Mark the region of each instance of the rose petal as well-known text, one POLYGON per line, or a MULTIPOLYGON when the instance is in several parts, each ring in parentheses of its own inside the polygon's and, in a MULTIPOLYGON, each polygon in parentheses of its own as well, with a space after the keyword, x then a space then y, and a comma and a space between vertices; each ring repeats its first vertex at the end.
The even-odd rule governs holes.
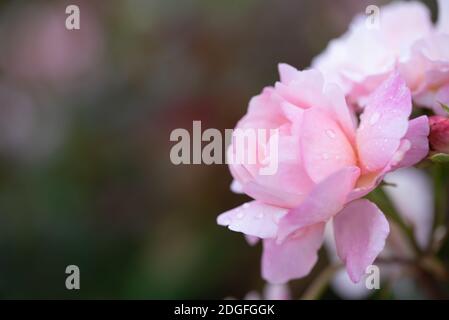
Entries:
POLYGON ((278 223, 281 217, 286 214, 287 209, 272 206, 256 201, 252 201, 221 214, 217 218, 217 224, 224 226, 228 226, 230 230, 243 233, 247 235, 254 236, 261 238, 273 238, 277 235, 278 223))
POLYGON ((318 183, 331 174, 342 168, 356 164, 356 158, 353 148, 345 134, 340 128, 337 122, 324 112, 317 108, 312 108, 304 112, 303 119, 303 125, 301 135, 302 156, 304 160, 304 164, 308 174, 315 183, 318 183))
POLYGON ((406 152, 404 158, 399 163, 396 167, 407 167, 415 165, 427 156, 429 152, 429 143, 428 138, 430 130, 429 125, 429 121, 427 116, 421 116, 410 121, 408 130, 404 138, 409 141, 411 145, 410 149, 406 152))
POLYGON ((440 32, 449 34, 449 1, 445 0, 438 0, 438 29, 440 32))
POLYGON ((385 217, 376 205, 367 200, 363 199, 352 202, 334 217, 334 231, 337 250, 338 255, 345 264, 349 277, 353 282, 357 283, 365 273, 366 267, 372 264, 377 256, 384 247, 386 239, 389 233, 389 225, 385 217))
POLYGON ((404 168, 388 174, 384 179, 389 183, 393 183, 394 186, 388 186, 383 187, 385 191, 389 196, 398 212, 403 216, 404 220, 412 226, 417 240, 420 246, 424 249, 429 243, 433 225, 434 195, 432 182, 428 175, 423 171, 415 168, 404 168))
POLYGON ((287 85, 294 79, 296 75, 299 71, 295 68, 294 67, 284 63, 280 63, 279 65, 278 63, 278 69, 280 77, 281 82, 287 85))
POLYGON ((323 241, 324 223, 320 223, 300 230, 288 237, 283 243, 279 244, 273 239, 266 239, 263 241, 264 245, 262 260, 262 275, 265 280, 271 283, 281 284, 293 279, 304 277, 309 273, 315 264, 318 258, 317 253, 323 241))
POLYGON ((315 187, 315 188, 299 207, 291 210, 281 220, 279 224, 278 241, 282 241, 291 233, 298 229, 315 224, 319 222, 325 222, 340 211, 346 203, 348 195, 351 191, 361 171, 356 167, 349 167, 343 169, 332 175, 315 187))
POLYGON ((398 73, 394 73, 371 95, 361 119, 361 123, 357 131, 357 144, 360 158, 364 171, 373 172, 383 169, 391 160, 394 154, 398 150, 401 140, 408 130, 408 118, 411 112, 411 94, 404 81, 398 73))

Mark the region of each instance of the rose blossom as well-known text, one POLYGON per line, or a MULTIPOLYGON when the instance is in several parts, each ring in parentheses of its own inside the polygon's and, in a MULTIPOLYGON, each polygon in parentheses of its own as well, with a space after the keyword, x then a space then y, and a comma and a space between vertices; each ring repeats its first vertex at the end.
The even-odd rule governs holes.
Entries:
POLYGON ((355 102, 363 107, 367 96, 387 77, 397 68, 406 81, 407 86, 411 89, 414 101, 419 106, 433 108, 435 112, 442 114, 440 103, 449 103, 449 1, 438 0, 439 12, 438 22, 435 27, 432 23, 429 10, 424 4, 416 2, 399 2, 384 6, 380 10, 380 21, 379 28, 368 28, 365 23, 367 16, 359 16, 355 18, 346 34, 337 39, 331 41, 327 49, 315 58, 312 65, 322 71, 328 79, 341 85, 350 102, 355 102))
MULTIPOLYGON (((398 73, 393 73, 369 98, 359 124, 345 101, 344 93, 337 85, 325 83, 321 73, 316 70, 299 71, 283 63, 279 67, 281 80, 272 87, 268 87, 250 101, 247 114, 237 123, 237 128, 270 129, 279 129, 279 162, 276 174, 262 177, 258 170, 260 165, 230 164, 230 170, 235 180, 233 187, 251 196, 255 200, 219 215, 217 223, 251 237, 263 238, 262 275, 270 283, 284 283, 292 279, 306 276, 317 261, 317 252, 322 243, 325 224, 332 220, 338 256, 344 263, 352 281, 359 282, 367 266, 371 264, 382 249, 389 231, 388 222, 375 204, 361 198, 376 187, 386 173, 401 167, 412 166, 428 154, 428 121, 425 116, 409 121, 411 110, 411 93, 398 73)), ((267 146, 260 145, 261 151, 267 146)), ((231 144, 229 152, 234 152, 231 144)))
POLYGON ((437 26, 432 33, 421 39, 415 42, 411 49, 410 58, 400 63, 399 68, 404 76, 408 85, 412 91, 414 100, 418 105, 431 108, 438 114, 443 115, 445 113, 440 103, 449 104, 449 1, 438 1, 439 7, 439 14, 437 26))
POLYGON ((326 50, 314 59, 312 66, 322 71, 327 79, 339 83, 344 90, 350 101, 364 105, 366 97, 383 81, 394 71, 399 61, 406 60, 413 44, 419 39, 429 34, 433 28, 429 10, 423 3, 410 1, 393 3, 380 8, 379 27, 370 28, 366 26, 367 15, 360 15, 355 18, 346 33, 339 38, 331 40, 326 50))

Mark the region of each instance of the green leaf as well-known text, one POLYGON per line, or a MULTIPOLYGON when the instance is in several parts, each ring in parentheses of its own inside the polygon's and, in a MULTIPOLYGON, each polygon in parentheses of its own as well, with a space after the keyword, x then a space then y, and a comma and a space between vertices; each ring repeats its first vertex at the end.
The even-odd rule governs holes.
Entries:
POLYGON ((439 102, 443 109, 449 114, 449 106, 440 102, 439 102))
POLYGON ((449 163, 449 154, 441 153, 437 153, 430 156, 430 160, 436 163, 449 163))
POLYGON ((383 182, 382 180, 379 186, 382 187, 397 187, 397 184, 395 183, 390 183, 386 181, 383 180, 383 182))

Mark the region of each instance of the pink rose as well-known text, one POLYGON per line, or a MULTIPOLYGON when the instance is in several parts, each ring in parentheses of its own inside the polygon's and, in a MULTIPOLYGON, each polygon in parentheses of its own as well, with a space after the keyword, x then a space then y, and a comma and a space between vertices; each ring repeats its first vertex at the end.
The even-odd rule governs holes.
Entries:
POLYGON ((439 10, 438 22, 432 33, 415 42, 411 49, 410 57, 399 64, 399 68, 412 92, 414 101, 417 105, 432 108, 437 114, 442 115, 446 114, 440 103, 449 104, 449 1, 438 0, 439 10))
POLYGON ((413 47, 410 59, 405 63, 399 65, 400 71, 404 76, 412 92, 414 100, 417 105, 432 108, 437 114, 444 115, 445 111, 441 108, 441 103, 449 104, 449 33, 445 34, 440 33, 433 34, 416 42, 413 47))
MULTIPOLYGON (((230 169, 235 181, 232 187, 251 196, 255 200, 219 215, 217 223, 243 233, 251 239, 255 237, 263 239, 262 276, 270 283, 281 283, 308 275, 317 260, 317 252, 323 241, 323 231, 326 223, 332 221, 338 255, 345 264, 351 280, 357 282, 382 249, 389 231, 388 222, 376 205, 366 200, 358 200, 377 186, 385 174, 400 167, 412 166, 428 154, 428 118, 422 117, 409 121, 411 110, 410 92, 402 79, 397 73, 393 73, 369 98, 359 123, 345 101, 343 92, 336 84, 325 84, 321 72, 314 70, 300 71, 283 63, 279 67, 281 81, 276 83, 274 87, 268 87, 250 101, 248 111, 236 128, 279 129, 278 155, 278 169, 274 175, 261 175, 258 169, 261 164, 231 164, 230 169)), ((258 141, 258 150, 266 150, 266 141, 258 141)), ((235 149, 231 144, 230 153, 235 149)))
POLYGON ((349 100, 362 106, 366 104, 366 97, 382 83, 394 70, 398 69, 412 92, 414 102, 419 106, 431 108, 438 114, 444 114, 439 103, 449 103, 449 1, 438 0, 439 14, 437 26, 432 24, 430 13, 425 5, 417 2, 398 2, 380 8, 380 15, 379 28, 369 28, 366 24, 367 16, 359 16, 354 19, 347 33, 337 39, 331 41, 327 49, 315 58, 312 65, 324 73, 327 79, 340 84, 349 100))
POLYGON ((315 58, 312 65, 324 73, 325 77, 331 81, 339 83, 348 97, 350 102, 354 102, 364 105, 367 96, 383 82, 395 69, 398 63, 407 60, 412 46, 416 41, 429 34, 433 27, 429 11, 423 3, 410 1, 393 3, 380 8, 379 25, 371 27, 367 26, 367 16, 363 15, 357 16, 352 22, 348 31, 339 38, 331 41, 326 50, 315 58))

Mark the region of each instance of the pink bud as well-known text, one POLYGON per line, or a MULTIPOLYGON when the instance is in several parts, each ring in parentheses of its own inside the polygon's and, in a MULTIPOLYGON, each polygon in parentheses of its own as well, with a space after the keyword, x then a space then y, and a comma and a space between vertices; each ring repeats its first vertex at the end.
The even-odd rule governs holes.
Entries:
POLYGON ((449 118, 444 117, 440 116, 431 116, 429 119, 430 128, 430 132, 429 139, 432 150, 438 152, 445 153, 449 153, 449 118))

